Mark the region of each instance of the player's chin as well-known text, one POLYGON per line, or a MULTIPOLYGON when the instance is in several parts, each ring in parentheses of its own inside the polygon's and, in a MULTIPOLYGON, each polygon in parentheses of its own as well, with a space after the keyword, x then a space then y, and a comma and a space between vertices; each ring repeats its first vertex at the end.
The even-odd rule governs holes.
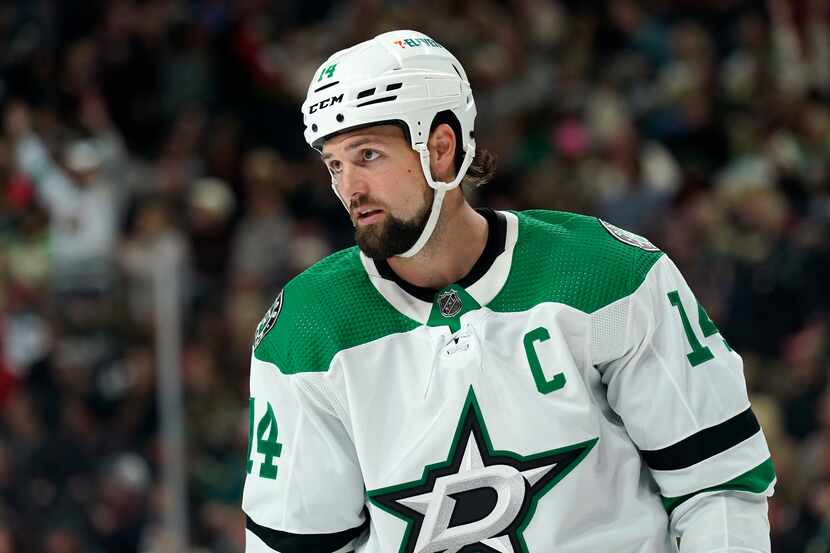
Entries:
POLYGON ((380 229, 372 228, 377 225, 367 225, 357 229, 355 235, 356 242, 363 253, 368 257, 374 259, 386 259, 396 253, 389 250, 388 245, 384 242, 383 237, 381 232, 376 232, 380 229))
POLYGON ((356 239, 364 241, 370 241, 374 243, 381 242, 383 235, 383 225, 379 223, 359 223, 355 229, 356 239))

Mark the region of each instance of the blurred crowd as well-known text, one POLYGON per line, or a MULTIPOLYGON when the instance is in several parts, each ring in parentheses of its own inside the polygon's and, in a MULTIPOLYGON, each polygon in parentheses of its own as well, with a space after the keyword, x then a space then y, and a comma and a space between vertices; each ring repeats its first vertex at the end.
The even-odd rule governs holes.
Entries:
POLYGON ((350 223, 332 194, 320 158, 303 143, 300 106, 313 71, 333 51, 388 30, 405 27, 424 31, 453 51, 466 67, 477 99, 477 142, 499 156, 497 178, 469 195, 474 204, 506 209, 548 208, 592 214, 650 238, 673 258, 731 345, 743 355, 752 401, 770 443, 779 479, 769 510, 774 552, 830 553, 830 32, 830 3, 825 0, 609 0, 598 2, 539 0, 282 0, 16 0, 0 4, 0 497, 0 553, 168 553, 174 549, 162 526, 161 446, 158 422, 153 280, 161 251, 175 254, 184 292, 182 372, 185 398, 189 531, 193 552, 241 553, 245 535, 240 503, 248 426, 248 363, 255 326, 284 282, 329 252, 353 244, 350 223))

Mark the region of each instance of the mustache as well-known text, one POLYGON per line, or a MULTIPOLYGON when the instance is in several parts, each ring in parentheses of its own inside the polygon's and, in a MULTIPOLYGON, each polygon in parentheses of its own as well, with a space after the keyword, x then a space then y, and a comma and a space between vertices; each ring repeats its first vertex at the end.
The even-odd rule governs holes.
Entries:
POLYGON ((382 208, 385 208, 385 205, 379 202, 375 201, 371 198, 367 196, 360 196, 354 198, 350 200, 349 205, 349 209, 351 213, 363 206, 369 204, 376 205, 382 208))

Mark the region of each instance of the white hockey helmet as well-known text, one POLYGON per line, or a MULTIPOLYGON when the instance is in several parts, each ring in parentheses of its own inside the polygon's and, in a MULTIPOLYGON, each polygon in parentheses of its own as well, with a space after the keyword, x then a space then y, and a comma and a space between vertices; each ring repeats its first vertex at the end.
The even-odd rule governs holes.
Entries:
MULTIPOLYGON (((435 191, 431 213, 423 232, 410 249, 400 255, 405 258, 415 255, 429 239, 436 225, 445 193, 459 185, 475 155, 474 124, 476 109, 470 85, 465 72, 458 60, 440 44, 422 33, 408 30, 399 30, 385 33, 334 54, 322 64, 313 77, 302 109, 305 127, 304 136, 309 145, 321 152, 324 140, 339 133, 384 123, 399 123, 406 129, 411 146, 418 153, 426 181, 435 191), (451 111, 459 122, 461 134, 457 138, 465 155, 452 182, 435 182, 431 175, 427 145, 431 125, 436 115, 445 111, 451 111)), ((348 211, 348 204, 339 194, 333 179, 332 187, 348 211)))

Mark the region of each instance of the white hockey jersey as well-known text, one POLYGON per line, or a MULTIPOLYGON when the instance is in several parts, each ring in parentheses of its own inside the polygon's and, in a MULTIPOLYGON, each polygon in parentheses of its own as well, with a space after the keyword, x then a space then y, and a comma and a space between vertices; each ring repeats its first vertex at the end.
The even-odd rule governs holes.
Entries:
POLYGON ((467 553, 662 553, 678 550, 671 524, 697 497, 726 489, 760 498, 771 494, 775 479, 768 446, 748 403, 740 356, 731 349, 668 257, 644 239, 591 217, 550 211, 502 212, 482 210, 491 228, 483 256, 463 280, 440 291, 421 289, 398 279, 386 263, 365 258, 355 247, 332 255, 289 282, 257 329, 252 359, 247 479, 243 496, 248 552, 467 553))

